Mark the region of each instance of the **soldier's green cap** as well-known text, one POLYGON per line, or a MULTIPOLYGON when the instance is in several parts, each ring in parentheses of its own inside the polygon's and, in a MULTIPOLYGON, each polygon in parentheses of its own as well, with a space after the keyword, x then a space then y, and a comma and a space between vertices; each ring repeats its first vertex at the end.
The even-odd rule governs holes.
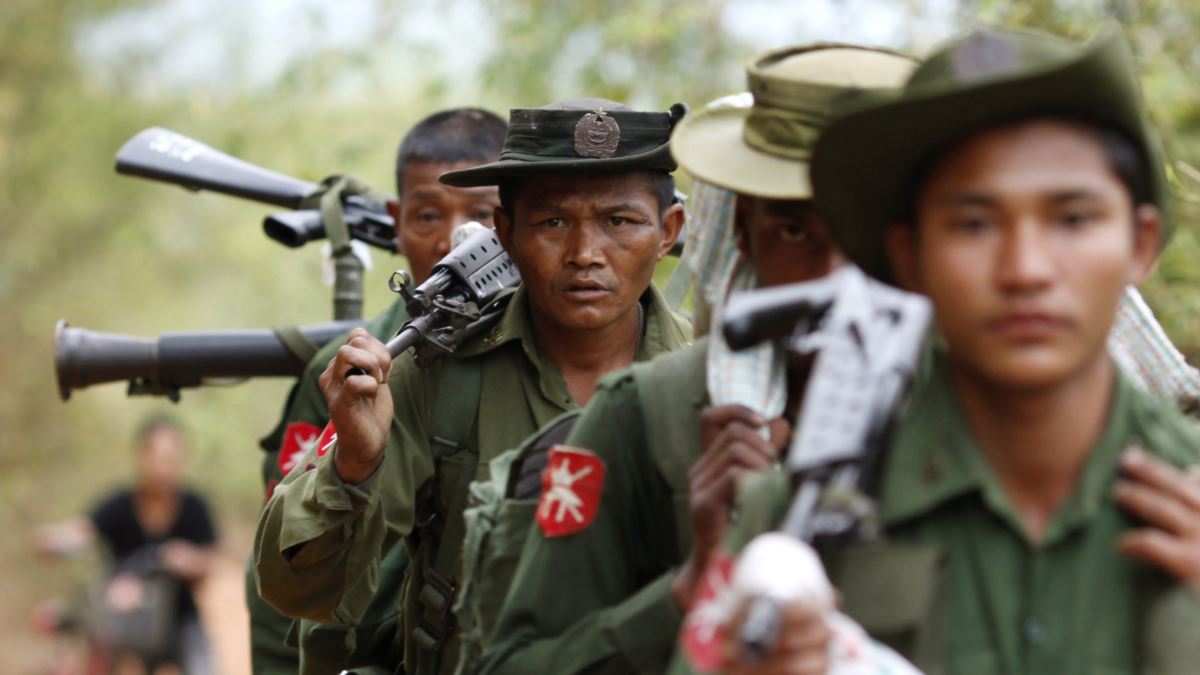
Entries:
POLYGON ((687 107, 679 102, 666 112, 639 112, 611 100, 596 98, 583 98, 563 101, 538 108, 512 109, 505 142, 498 161, 466 169, 447 172, 439 177, 442 182, 457 187, 496 185, 510 179, 544 175, 585 175, 618 173, 646 170, 672 172, 677 167, 669 152, 668 143, 673 126, 686 114, 687 107))
POLYGON ((748 88, 753 97, 753 106, 716 105, 693 114, 679 124, 671 139, 671 150, 681 167, 697 178, 735 192, 773 199, 806 199, 812 196, 808 163, 819 133, 828 125, 836 100, 864 92, 901 87, 917 63, 913 58, 892 51, 840 44, 825 43, 777 50, 761 55, 747 69, 748 88))
POLYGON ((868 274, 889 283, 892 277, 882 235, 890 223, 908 218, 916 182, 932 161, 955 143, 985 129, 1025 119, 1051 117, 1081 120, 1125 135, 1142 151, 1153 195, 1167 225, 1167 185, 1158 145, 1144 118, 1139 87, 1127 45, 1114 27, 1108 27, 1086 45, 1039 33, 992 29, 977 31, 938 50, 919 66, 897 98, 854 108, 853 104, 825 130, 817 144, 811 169, 816 202, 844 253, 868 274))

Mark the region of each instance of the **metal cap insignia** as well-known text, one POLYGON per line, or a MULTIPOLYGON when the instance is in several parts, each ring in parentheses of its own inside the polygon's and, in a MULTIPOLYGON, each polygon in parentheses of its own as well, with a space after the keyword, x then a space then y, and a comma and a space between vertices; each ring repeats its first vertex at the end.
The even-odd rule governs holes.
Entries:
POLYGON ((620 129, 615 119, 607 115, 602 109, 582 116, 574 128, 574 152, 581 157, 608 158, 614 156, 620 140, 620 129))

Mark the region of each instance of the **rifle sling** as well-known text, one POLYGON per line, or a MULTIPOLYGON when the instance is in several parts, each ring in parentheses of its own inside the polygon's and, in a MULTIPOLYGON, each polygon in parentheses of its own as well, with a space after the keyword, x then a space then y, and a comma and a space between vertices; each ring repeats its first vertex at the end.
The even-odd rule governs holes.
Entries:
POLYGON ((293 356, 303 365, 312 360, 319 351, 319 347, 306 337, 298 326, 282 326, 273 328, 275 334, 293 356))
POLYGON ((482 364, 479 358, 450 358, 444 360, 444 371, 432 419, 430 441, 432 450, 439 469, 445 464, 444 460, 451 455, 461 455, 462 463, 449 495, 445 499, 446 511, 433 519, 420 535, 425 565, 418 597, 423 609, 412 632, 423 653, 417 659, 415 672, 422 675, 436 673, 440 665, 440 650, 456 626, 452 610, 458 583, 456 576, 465 528, 463 513, 466 508, 470 484, 474 480, 478 461, 478 450, 471 441, 476 429, 482 382, 482 364))

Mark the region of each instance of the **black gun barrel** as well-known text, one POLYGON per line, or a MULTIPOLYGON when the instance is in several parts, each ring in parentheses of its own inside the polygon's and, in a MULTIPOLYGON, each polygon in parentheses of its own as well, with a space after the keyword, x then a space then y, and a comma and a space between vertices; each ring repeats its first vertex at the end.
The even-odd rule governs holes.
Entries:
MULTIPOLYGON (((70 327, 64 319, 55 327, 55 357, 56 375, 61 398, 66 401, 73 390, 113 381, 143 381, 168 389, 200 386, 206 379, 301 375, 306 363, 293 354, 276 331, 271 329, 230 330, 193 332, 168 332, 156 339, 105 333, 70 327)), ((300 332, 312 344, 320 346, 360 325, 363 321, 339 321, 298 327, 300 332)))
POLYGON ((152 127, 139 133, 123 145, 116 155, 116 169, 118 173, 177 184, 192 190, 208 190, 291 209, 298 209, 302 199, 318 187, 314 184, 271 171, 225 154, 189 137, 164 128, 152 127))
POLYGON ((830 286, 817 282, 808 282, 733 294, 722 311, 722 334, 732 350, 746 349, 766 340, 781 339, 793 334, 801 322, 812 324, 818 323, 831 306, 833 297, 828 293, 830 286))

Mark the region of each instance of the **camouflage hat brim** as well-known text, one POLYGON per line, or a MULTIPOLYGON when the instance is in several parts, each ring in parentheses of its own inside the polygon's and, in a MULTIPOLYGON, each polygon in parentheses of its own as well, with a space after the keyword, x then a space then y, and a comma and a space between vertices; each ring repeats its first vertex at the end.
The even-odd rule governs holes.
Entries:
POLYGON ((743 137, 745 122, 750 112, 749 108, 727 108, 711 109, 692 114, 679 123, 672 136, 671 150, 678 164, 694 177, 734 192, 770 199, 791 200, 809 199, 812 195, 808 164, 794 159, 773 155, 748 146, 743 137))
POLYGON ((1122 132, 1146 152, 1154 195, 1167 220, 1166 182, 1157 147, 1142 117, 1139 91, 1126 45, 1116 31, 1108 30, 1084 48, 1077 48, 1074 58, 1060 59, 1042 67, 1026 67, 1017 75, 964 84, 932 82, 927 86, 911 83, 898 99, 852 112, 838 119, 823 133, 815 148, 811 171, 816 203, 846 255, 868 274, 891 284, 892 275, 885 248, 885 230, 890 224, 908 218, 915 182, 933 159, 952 144, 989 127, 1040 117, 1059 117, 1082 120, 1122 132))
POLYGON ((651 151, 639 154, 607 158, 588 158, 527 161, 512 159, 504 159, 491 163, 445 173, 438 178, 442 183, 456 187, 471 187, 497 185, 507 180, 552 175, 600 175, 648 170, 670 172, 675 170, 676 166, 667 145, 663 144, 651 151))

